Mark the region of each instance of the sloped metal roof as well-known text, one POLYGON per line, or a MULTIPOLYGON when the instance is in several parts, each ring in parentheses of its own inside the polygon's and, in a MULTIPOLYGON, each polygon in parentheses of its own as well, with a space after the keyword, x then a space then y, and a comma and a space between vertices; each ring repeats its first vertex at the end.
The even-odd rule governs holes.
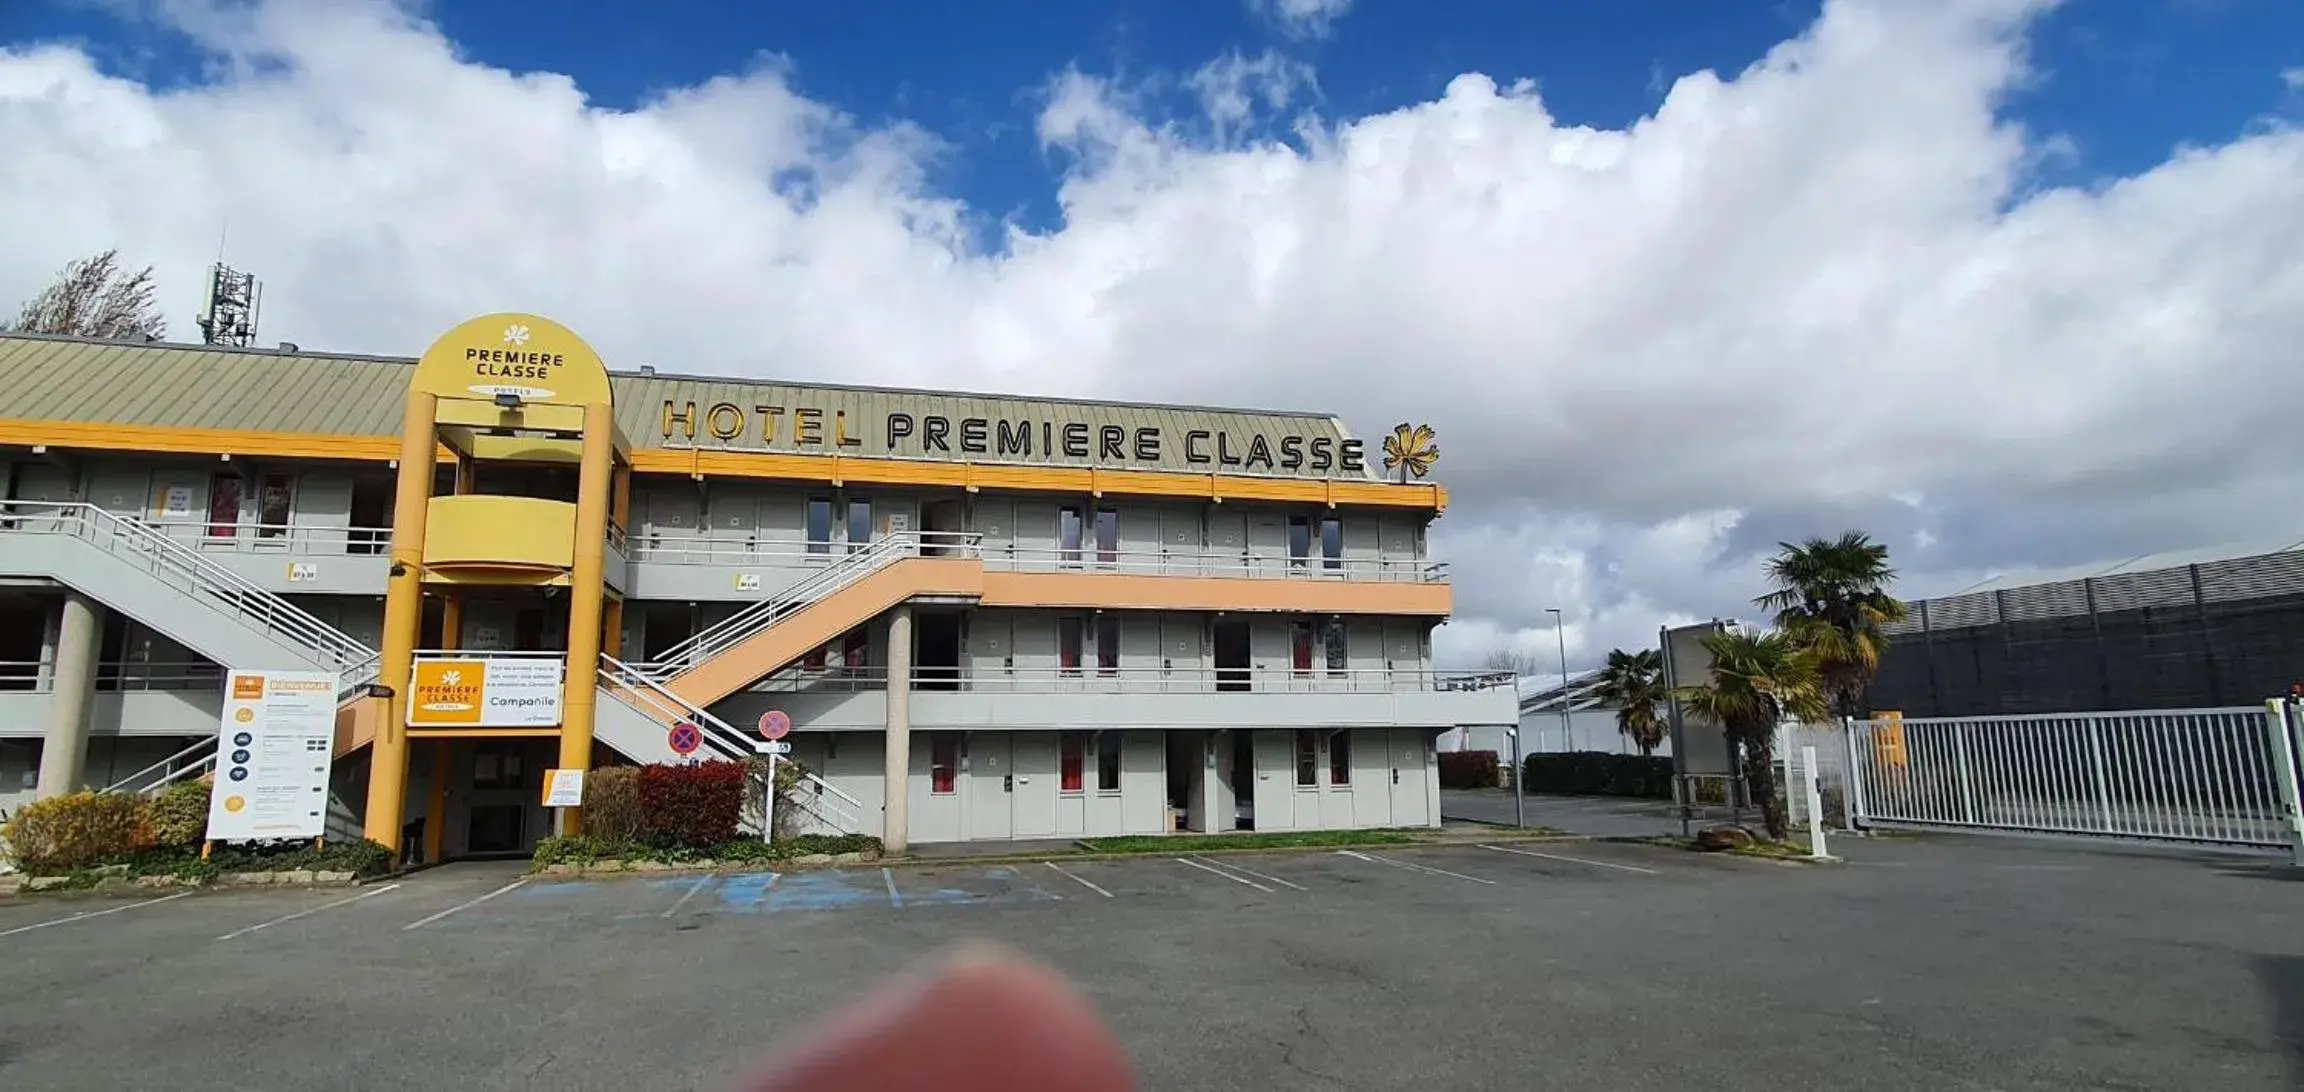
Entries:
MULTIPOLYGON (((613 373, 619 424, 635 446, 762 451, 831 451, 839 428, 858 443, 838 449, 849 453, 917 458, 1348 478, 1356 475, 1239 463, 1259 435, 1276 456, 1283 437, 1350 439, 1340 420, 1324 414, 773 382, 699 376, 613 373), (1029 431, 1030 457, 999 453, 999 422, 1029 431), (1073 458, 1062 451, 1066 424, 1087 425, 1090 456, 1073 458), (1128 458, 1117 461, 1099 456, 1105 426, 1123 429, 1128 458), (1159 459, 1135 458, 1137 429, 1159 430, 1159 459), (1232 456, 1221 463, 1187 459, 1186 437, 1206 431, 1205 454, 1232 456), (815 445, 795 445, 794 428, 804 409, 823 439, 815 445), (983 421, 984 451, 963 451, 963 429, 971 418, 983 421), (892 414, 909 415, 914 432, 891 443, 892 414), (943 419, 943 448, 924 442, 930 416, 943 419)), ((396 434, 412 359, 155 343, 124 343, 44 335, 0 334, 0 418, 364 436, 396 434)), ((1381 452, 1370 450, 1367 477, 1378 477, 1381 452)))
POLYGON ((2089 579, 2097 579, 2279 554, 2304 549, 2304 540, 2286 536, 2275 540, 2167 551, 2115 561, 2101 561, 2058 569, 2026 571, 1994 576, 1955 591, 1929 598, 1948 599, 1968 595, 2089 579))

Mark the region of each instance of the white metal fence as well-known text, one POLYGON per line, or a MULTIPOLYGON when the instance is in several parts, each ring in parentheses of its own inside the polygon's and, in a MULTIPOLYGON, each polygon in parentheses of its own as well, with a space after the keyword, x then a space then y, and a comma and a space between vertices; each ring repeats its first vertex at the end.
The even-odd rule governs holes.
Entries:
POLYGON ((2284 730, 2262 706, 2250 707, 2022 716, 1876 720, 1855 723, 1846 740, 1852 813, 1858 825, 1947 827, 2269 847, 2287 846, 2290 838, 2273 732, 2284 730))

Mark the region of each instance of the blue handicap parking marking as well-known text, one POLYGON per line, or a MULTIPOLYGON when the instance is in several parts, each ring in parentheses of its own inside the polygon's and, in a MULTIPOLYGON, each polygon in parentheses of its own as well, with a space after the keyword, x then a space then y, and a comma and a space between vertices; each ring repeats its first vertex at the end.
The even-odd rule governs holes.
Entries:
POLYGON ((770 912, 840 910, 869 905, 884 906, 889 904, 879 883, 865 884, 859 875, 838 869, 789 875, 767 893, 766 907, 770 912))
POLYGON ((953 886, 939 886, 925 891, 915 888, 907 889, 903 895, 904 905, 984 905, 1023 902, 1061 901, 1061 897, 1039 886, 1014 867, 1000 866, 966 874, 966 878, 984 881, 980 886, 991 889, 983 891, 953 886))
POLYGON ((770 872, 733 875, 718 887, 716 894, 723 909, 739 913, 757 913, 763 899, 782 874, 770 872))

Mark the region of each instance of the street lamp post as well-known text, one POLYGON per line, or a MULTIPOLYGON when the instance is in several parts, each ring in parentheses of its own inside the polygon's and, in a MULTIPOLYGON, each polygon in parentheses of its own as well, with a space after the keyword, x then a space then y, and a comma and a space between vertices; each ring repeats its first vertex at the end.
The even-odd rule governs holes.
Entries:
POLYGON ((1547 612, 1555 615, 1555 625, 1559 649, 1559 660, 1562 682, 1559 698, 1563 737, 1563 754, 1573 749, 1569 703, 1567 662, 1565 656, 1564 615, 1561 608, 1547 608, 1547 612))
POLYGON ((1526 827, 1524 805, 1524 778, 1525 768, 1517 724, 1511 727, 1506 729, 1512 745, 1512 778, 1515 794, 1515 825, 1517 829, 1526 827))

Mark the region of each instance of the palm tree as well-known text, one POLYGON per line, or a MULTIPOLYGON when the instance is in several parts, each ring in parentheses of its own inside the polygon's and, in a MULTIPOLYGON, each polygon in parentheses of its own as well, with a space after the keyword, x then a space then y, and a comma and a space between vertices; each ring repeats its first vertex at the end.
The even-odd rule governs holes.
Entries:
POLYGON ((1888 548, 1858 531, 1848 531, 1835 540, 1812 538, 1801 544, 1780 543, 1780 552, 1768 562, 1766 571, 1774 590, 1755 599, 1756 605, 1774 611, 1777 628, 1814 653, 1823 688, 1833 711, 1845 718, 1859 715, 1864 694, 1877 671, 1887 640, 1882 627, 1905 617, 1906 606, 1887 591, 1897 575, 1888 563, 1888 548))
POLYGON ((1607 703, 1616 707, 1616 718, 1620 733, 1634 741, 1643 756, 1650 755, 1664 739, 1666 727, 1657 710, 1669 695, 1663 683, 1660 650, 1646 650, 1635 653, 1617 649, 1609 652, 1598 678, 1599 694, 1607 703))
POLYGON ((1771 839, 1782 840, 1788 833, 1787 811, 1775 785, 1773 747, 1776 727, 1787 715, 1808 721, 1824 719, 1828 712, 1816 651, 1781 630, 1764 633, 1730 627, 1706 634, 1701 641, 1712 660, 1708 682, 1678 689, 1676 696, 1688 714, 1721 725, 1741 761, 1750 793, 1759 803, 1766 831, 1771 839))

